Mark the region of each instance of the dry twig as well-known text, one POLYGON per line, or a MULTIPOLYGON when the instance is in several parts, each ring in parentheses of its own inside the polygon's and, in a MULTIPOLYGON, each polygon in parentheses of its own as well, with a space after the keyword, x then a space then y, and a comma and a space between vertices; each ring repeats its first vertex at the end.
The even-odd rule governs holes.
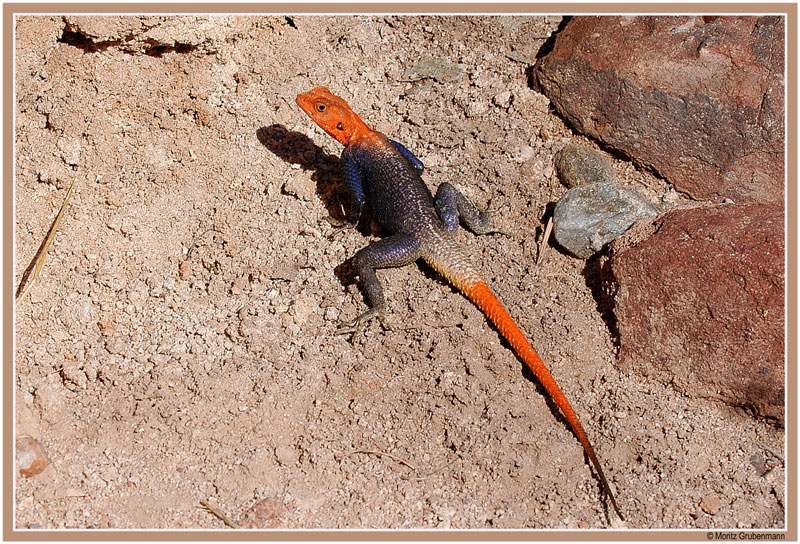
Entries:
POLYGON ((73 194, 74 188, 77 178, 75 178, 70 186, 62 204, 45 237, 38 249, 31 262, 23 273, 16 293, 15 300, 20 300, 27 292, 31 284, 37 279, 44 264, 47 252, 53 241, 64 212, 73 194))
POLYGON ((367 454, 387 457, 393 460, 402 465, 406 466, 416 472, 418 471, 413 465, 403 459, 393 455, 386 452, 379 451, 375 450, 355 450, 346 455, 345 457, 349 457, 356 454, 367 454))
POLYGON ((210 513, 219 519, 227 526, 231 528, 236 529, 240 528, 240 525, 232 520, 220 510, 205 500, 201 500, 200 503, 201 506, 210 513))
POLYGON ((547 222, 543 236, 541 240, 538 254, 536 263, 537 267, 543 260, 544 256, 546 252, 549 248, 549 238, 550 238, 553 226, 553 220, 551 216, 547 222))

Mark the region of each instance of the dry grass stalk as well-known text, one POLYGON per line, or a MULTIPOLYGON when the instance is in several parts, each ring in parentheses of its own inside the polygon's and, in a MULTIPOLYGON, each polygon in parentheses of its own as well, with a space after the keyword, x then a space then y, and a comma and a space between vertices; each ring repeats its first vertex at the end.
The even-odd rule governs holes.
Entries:
POLYGON ((553 218, 549 217, 547 222, 543 236, 540 243, 540 248, 538 253, 536 265, 540 265, 543 261, 546 253, 549 248, 549 241, 551 234, 553 226, 553 218))
POLYGON ((220 510, 205 500, 201 500, 200 505, 207 511, 219 519, 227 526, 234 529, 240 528, 240 525, 232 520, 220 510))
POLYGON ((22 275, 18 288, 16 292, 15 300, 20 300, 28 291, 32 283, 37 279, 46 259, 46 255, 54 239, 65 210, 73 194, 77 177, 70 186, 62 204, 46 235, 30 263, 22 275))

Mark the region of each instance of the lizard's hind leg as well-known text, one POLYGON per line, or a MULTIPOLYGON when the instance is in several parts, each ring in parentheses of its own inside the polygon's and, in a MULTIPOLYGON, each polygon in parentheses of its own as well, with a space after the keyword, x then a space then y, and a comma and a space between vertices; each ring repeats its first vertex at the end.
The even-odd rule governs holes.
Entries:
POLYGON ((338 329, 335 334, 353 334, 353 339, 361 333, 365 324, 374 317, 382 318, 385 307, 385 300, 382 287, 375 271, 376 269, 398 267, 409 265, 421 256, 421 245, 413 236, 401 233, 372 243, 358 251, 351 260, 359 279, 360 285, 370 308, 354 320, 338 329))
POLYGON ((481 211, 455 187, 449 183, 445 182, 438 187, 435 199, 435 203, 438 214, 446 230, 451 232, 456 229, 461 218, 469 230, 478 235, 497 233, 506 234, 492 226, 491 214, 489 210, 481 211))

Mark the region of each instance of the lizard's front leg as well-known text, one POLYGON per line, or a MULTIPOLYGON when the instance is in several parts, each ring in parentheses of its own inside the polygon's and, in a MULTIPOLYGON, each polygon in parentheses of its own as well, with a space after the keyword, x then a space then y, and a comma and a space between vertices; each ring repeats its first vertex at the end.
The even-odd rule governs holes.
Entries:
POLYGON ((402 144, 394 140, 390 140, 390 142, 398 151, 412 166, 420 175, 424 172, 424 166, 422 162, 407 148, 402 144))
POLYGON ((353 334, 353 339, 361 333, 365 324, 374 317, 381 318, 385 308, 385 300, 382 287, 375 271, 376 269, 398 267, 404 266, 413 262, 421 256, 421 245, 413 236, 400 233, 372 243, 358 251, 351 260, 359 279, 360 285, 364 293, 369 309, 354 320, 337 330, 336 334, 353 334))
POLYGON ((477 235, 496 233, 507 234, 502 231, 495 229, 492 225, 491 214, 489 210, 481 211, 457 189, 449 183, 445 182, 438 187, 435 199, 435 203, 438 214, 446 230, 452 232, 458 226, 459 218, 463 220, 467 228, 477 235))
POLYGON ((344 177, 344 183, 350 195, 354 209, 350 214, 346 214, 353 224, 355 229, 360 221, 365 202, 364 183, 363 175, 359 166, 354 158, 350 149, 346 147, 342 152, 340 160, 344 177))

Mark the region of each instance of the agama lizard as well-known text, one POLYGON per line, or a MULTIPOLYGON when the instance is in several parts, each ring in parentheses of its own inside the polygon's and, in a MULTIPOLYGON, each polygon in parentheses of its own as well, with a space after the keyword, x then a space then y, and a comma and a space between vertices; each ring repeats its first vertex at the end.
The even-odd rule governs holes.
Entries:
POLYGON ((375 269, 404 266, 421 259, 443 276, 481 310, 513 348, 514 352, 530 369, 563 414, 588 456, 617 515, 623 519, 595 452, 579 419, 557 382, 497 296, 469 263, 465 253, 455 241, 453 234, 461 219, 474 234, 485 234, 493 232, 489 213, 480 211, 450 183, 441 184, 434 199, 421 177, 424 167, 421 161, 403 145, 370 128, 349 106, 346 101, 321 86, 296 96, 297 105, 321 128, 345 147, 341 156, 346 186, 359 212, 367 204, 374 218, 390 235, 361 249, 351 259, 370 308, 340 332, 359 333, 364 323, 375 317, 382 317, 385 307, 383 290, 375 269))

